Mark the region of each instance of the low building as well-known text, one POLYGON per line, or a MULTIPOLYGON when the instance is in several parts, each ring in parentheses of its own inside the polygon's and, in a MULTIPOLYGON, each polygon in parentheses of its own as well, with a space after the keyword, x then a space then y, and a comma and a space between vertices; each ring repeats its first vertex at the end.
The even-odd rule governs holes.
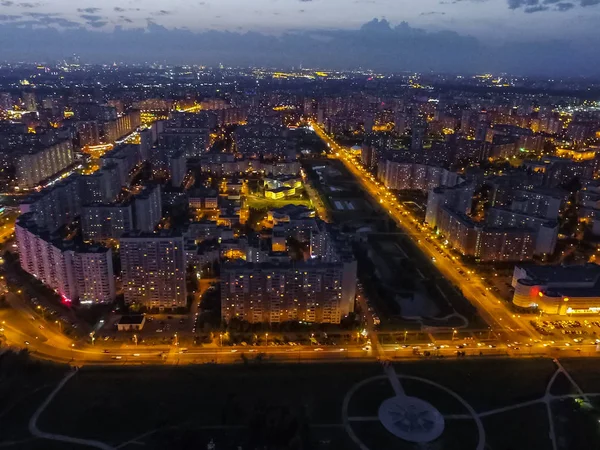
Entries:
POLYGON ((117 322, 117 327, 118 331, 141 331, 144 327, 146 319, 145 315, 128 315, 122 316, 118 323, 117 322))
POLYGON ((584 265, 556 266, 515 266, 512 283, 514 290, 513 302, 516 306, 524 308, 535 308, 547 314, 568 315, 575 315, 596 314, 600 313, 600 265, 589 263, 584 265))

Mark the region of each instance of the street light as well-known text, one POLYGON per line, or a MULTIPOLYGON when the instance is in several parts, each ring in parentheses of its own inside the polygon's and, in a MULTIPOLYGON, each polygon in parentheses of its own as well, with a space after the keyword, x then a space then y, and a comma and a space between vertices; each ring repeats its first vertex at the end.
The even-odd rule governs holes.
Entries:
POLYGON ((223 334, 221 333, 219 334, 220 340, 220 347, 222 347, 222 341, 223 343, 222 337, 223 339, 223 334))
POLYGON ((268 333, 265 333, 265 346, 269 347, 268 346, 268 333))
POLYGON ((455 339, 456 333, 457 335, 457 330, 455 329, 453 329, 452 341, 456 340, 455 339))

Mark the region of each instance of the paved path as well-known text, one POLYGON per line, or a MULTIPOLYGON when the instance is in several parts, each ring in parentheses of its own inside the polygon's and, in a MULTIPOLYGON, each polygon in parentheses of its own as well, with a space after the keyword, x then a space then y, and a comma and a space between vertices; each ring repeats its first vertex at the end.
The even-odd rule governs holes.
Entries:
POLYGON ((38 419, 54 398, 71 378, 78 372, 74 370, 66 375, 57 386, 49 395, 32 416, 29 422, 29 430, 32 435, 38 438, 64 442, 80 445, 93 447, 105 450, 114 450, 114 447, 99 441, 76 438, 58 434, 47 433, 40 430, 37 425, 38 419))

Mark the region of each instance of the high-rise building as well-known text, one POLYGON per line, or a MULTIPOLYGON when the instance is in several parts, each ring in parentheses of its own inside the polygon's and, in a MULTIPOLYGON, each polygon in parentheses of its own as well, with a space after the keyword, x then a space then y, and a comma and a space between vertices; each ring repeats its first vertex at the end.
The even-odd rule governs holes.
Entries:
POLYGON ((425 138, 427 131, 427 124, 424 122, 418 122, 413 125, 412 129, 411 146, 411 150, 418 151, 422 150, 425 138))
POLYGON ((32 216, 33 212, 20 216, 16 223, 15 230, 21 266, 23 270, 34 276, 61 295, 64 301, 70 302, 78 299, 85 303, 111 302, 115 296, 115 289, 111 250, 105 247, 99 246, 76 245, 73 241, 66 241, 49 233, 45 229, 38 226, 32 216))
POLYGON ((34 92, 23 92, 22 95, 22 102, 24 107, 26 111, 37 111, 37 103, 36 96, 34 92))
POLYGON ((339 323, 342 317, 342 297, 344 274, 344 265, 339 263, 331 263, 311 262, 291 264, 283 264, 231 262, 223 266, 221 276, 221 295, 222 319, 229 320, 236 318, 253 323, 265 322, 278 323, 292 320, 319 323, 339 323))
POLYGON ((81 210, 80 182, 82 177, 78 175, 72 175, 51 187, 35 193, 25 198, 20 204, 20 212, 23 214, 31 212, 33 218, 38 226, 46 229, 52 232, 71 221, 80 214, 81 210))
POLYGON ((464 255, 473 257, 480 261, 522 261, 532 259, 535 251, 535 239, 536 231, 529 228, 501 227, 491 227, 475 222, 464 214, 443 206, 438 213, 437 226, 440 234, 444 236, 451 246, 464 255))
POLYGON ((171 178, 171 183, 173 187, 180 187, 184 180, 187 170, 187 163, 185 155, 182 151, 178 151, 172 155, 170 159, 169 170, 171 178))
POLYGON ((83 239, 86 241, 95 241, 99 242, 113 239, 118 240, 122 235, 135 229, 132 203, 128 200, 127 202, 110 204, 94 204, 83 206, 81 216, 81 226, 83 239))
POLYGON ((115 298, 116 292, 113 266, 112 253, 111 249, 98 245, 82 247, 74 252, 74 265, 75 281, 77 285, 77 295, 79 302, 83 304, 111 302, 115 298))
POLYGON ((161 190, 160 185, 149 185, 144 188, 142 192, 134 197, 135 221, 135 229, 141 231, 149 232, 153 231, 160 221, 162 217, 162 209, 161 190))
POLYGON ((122 270, 123 288, 126 304, 137 303, 150 308, 174 308, 186 306, 186 274, 184 240, 182 235, 169 230, 164 230, 158 233, 131 232, 120 236, 120 250, 122 270))
POLYGON ((81 185, 81 196, 83 204, 105 203, 109 203, 115 200, 121 189, 120 178, 118 168, 115 164, 109 164, 90 175, 81 177, 80 183, 81 185))
POLYGON ((18 154, 15 163, 17 185, 22 188, 31 188, 36 186, 41 182, 51 177, 71 165, 74 161, 73 146, 71 140, 63 140, 48 146, 38 146, 26 149, 18 154))

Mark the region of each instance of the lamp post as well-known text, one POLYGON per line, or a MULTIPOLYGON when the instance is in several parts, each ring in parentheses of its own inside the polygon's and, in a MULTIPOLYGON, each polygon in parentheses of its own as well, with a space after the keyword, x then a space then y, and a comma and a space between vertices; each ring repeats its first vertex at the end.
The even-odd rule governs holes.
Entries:
POLYGON ((71 345, 71 350, 72 358, 70 359, 74 360, 74 349, 75 345, 73 342, 71 345))
POLYGON ((404 343, 406 343, 407 337, 407 330, 405 330, 404 335, 404 343))
POLYGON ((457 333, 457 330, 455 329, 453 329, 452 340, 453 342, 455 339, 455 337, 457 333))
POLYGON ((268 333, 265 333, 265 346, 268 347, 268 333))

